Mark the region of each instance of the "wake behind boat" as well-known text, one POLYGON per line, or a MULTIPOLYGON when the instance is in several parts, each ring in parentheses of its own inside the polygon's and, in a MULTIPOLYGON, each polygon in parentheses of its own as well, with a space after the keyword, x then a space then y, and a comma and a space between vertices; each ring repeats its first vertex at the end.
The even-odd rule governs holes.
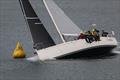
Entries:
POLYGON ((75 58, 80 56, 80 54, 88 54, 101 52, 105 53, 110 51, 117 46, 117 42, 114 36, 113 35, 113 31, 111 34, 107 34, 106 36, 105 32, 100 35, 98 30, 95 29, 94 31, 83 32, 80 28, 75 25, 69 17, 59 8, 53 0, 43 0, 44 5, 46 9, 46 15, 50 17, 48 23, 52 23, 49 26, 43 25, 47 20, 45 20, 45 17, 41 19, 40 12, 37 10, 41 8, 41 6, 35 4, 34 0, 19 0, 20 4, 21 4, 21 8, 25 18, 26 22, 27 23, 31 33, 33 41, 33 45, 36 53, 37 53, 40 60, 58 59, 65 58, 71 58, 71 57, 75 58), (94 35, 89 33, 93 33, 96 32, 96 36, 92 36, 94 35), (53 30, 54 32, 51 31, 53 30), (83 34, 80 34, 81 33, 83 34))

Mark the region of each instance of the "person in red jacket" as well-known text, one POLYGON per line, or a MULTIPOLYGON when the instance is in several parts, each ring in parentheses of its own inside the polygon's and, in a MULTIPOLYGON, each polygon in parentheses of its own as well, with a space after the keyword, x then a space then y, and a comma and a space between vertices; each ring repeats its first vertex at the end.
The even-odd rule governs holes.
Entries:
POLYGON ((78 38, 79 39, 85 39, 85 35, 82 33, 81 32, 78 38))

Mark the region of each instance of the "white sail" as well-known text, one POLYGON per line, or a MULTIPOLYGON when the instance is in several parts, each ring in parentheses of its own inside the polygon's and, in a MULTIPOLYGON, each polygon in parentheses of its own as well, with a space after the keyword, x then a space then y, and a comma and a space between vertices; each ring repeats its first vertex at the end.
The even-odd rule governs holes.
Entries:
POLYGON ((59 8, 53 0, 43 0, 44 3, 53 21, 55 25, 60 31, 62 33, 64 33, 69 34, 67 33, 74 34, 78 34, 83 31, 79 29, 81 28, 78 28, 78 26, 72 22, 72 20, 59 8))

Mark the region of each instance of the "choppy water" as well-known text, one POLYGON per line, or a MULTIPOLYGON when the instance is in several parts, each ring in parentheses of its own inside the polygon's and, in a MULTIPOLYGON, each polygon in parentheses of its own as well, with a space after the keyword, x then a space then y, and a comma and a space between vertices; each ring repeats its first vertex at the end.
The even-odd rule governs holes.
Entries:
MULTIPOLYGON (((0 20, 0 80, 120 80, 120 54, 114 54, 89 57, 81 57, 80 59, 74 60, 55 60, 57 61, 33 62, 28 61, 25 59, 12 59, 11 54, 14 48, 16 43, 18 40, 22 43, 27 55, 27 57, 33 56, 32 51, 33 53, 32 46, 32 42, 28 31, 24 23, 24 20, 20 20, 16 21, 16 17, 20 16, 16 13, 11 12, 11 15, 10 13, 6 13, 7 9, 13 10, 11 9, 17 9, 13 6, 18 4, 16 4, 11 3, 11 1, 17 2, 16 1, 18 0, 10 0, 12 1, 6 0, 1 0, 0 6, 1 5, 2 5, 0 15, 1 19, 0 20), (4 6, 6 5, 13 5, 11 6, 4 6)), ((112 31, 111 30, 115 31, 117 40, 120 42, 120 0, 69 0, 55 0, 55 1, 65 12, 75 23, 83 29, 87 29, 86 30, 90 29, 90 24, 94 23, 98 24, 98 28, 100 29, 104 29, 108 31, 112 31)), ((120 51, 120 47, 119 49, 115 49, 119 51, 120 51)))

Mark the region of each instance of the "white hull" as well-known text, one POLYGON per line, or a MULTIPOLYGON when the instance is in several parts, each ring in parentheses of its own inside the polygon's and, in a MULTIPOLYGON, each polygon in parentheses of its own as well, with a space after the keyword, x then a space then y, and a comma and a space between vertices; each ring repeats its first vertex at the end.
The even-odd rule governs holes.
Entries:
POLYGON ((37 53, 38 55, 40 60, 46 60, 59 58, 59 57, 68 55, 73 54, 79 54, 75 52, 79 52, 80 55, 81 53, 80 52, 89 50, 90 49, 94 50, 95 51, 94 47, 95 49, 97 47, 98 48, 105 47, 103 49, 107 48, 106 47, 111 49, 108 49, 109 51, 113 48, 117 46, 117 42, 115 38, 113 37, 101 37, 101 41, 94 42, 90 43, 87 43, 84 39, 74 40, 76 41, 71 41, 64 43, 49 47, 44 49, 38 50, 37 49, 37 53))

